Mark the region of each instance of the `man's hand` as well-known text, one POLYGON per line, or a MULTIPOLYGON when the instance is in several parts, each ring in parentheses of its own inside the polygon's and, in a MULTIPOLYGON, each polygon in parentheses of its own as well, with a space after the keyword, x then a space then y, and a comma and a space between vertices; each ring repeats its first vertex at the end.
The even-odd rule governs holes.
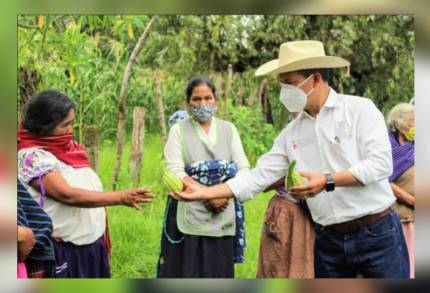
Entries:
POLYGON ((169 194, 176 199, 186 201, 203 200, 207 200, 223 198, 229 198, 233 196, 232 190, 225 183, 219 184, 209 187, 203 185, 199 185, 191 183, 185 183, 185 192, 177 192, 169 194))
POLYGON ((18 237, 17 241, 18 247, 18 259, 20 262, 25 261, 26 258, 33 248, 35 244, 35 240, 33 232, 30 228, 24 227, 18 225, 18 237))
POLYGON ((222 198, 218 199, 214 199, 208 200, 204 202, 205 208, 209 211, 214 212, 212 213, 217 213, 221 212, 226 209, 229 203, 229 200, 226 198, 222 198))
POLYGON ((187 201, 202 200, 209 199, 207 193, 208 187, 199 183, 187 180, 183 180, 184 187, 184 191, 182 192, 172 192, 168 194, 173 198, 177 200, 187 201))
POLYGON ((300 176, 307 178, 307 183, 303 185, 297 186, 292 187, 288 193, 297 199, 306 199, 310 197, 314 197, 324 190, 327 182, 326 176, 321 173, 299 172, 300 176))

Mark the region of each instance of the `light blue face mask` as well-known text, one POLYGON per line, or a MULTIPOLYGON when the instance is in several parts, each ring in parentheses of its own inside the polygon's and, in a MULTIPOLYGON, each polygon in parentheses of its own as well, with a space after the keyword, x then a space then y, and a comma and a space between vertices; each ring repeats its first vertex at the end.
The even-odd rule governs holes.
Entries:
POLYGON ((192 106, 191 109, 191 114, 197 121, 201 122, 205 122, 212 118, 217 109, 216 106, 212 105, 208 105, 210 106, 192 106))

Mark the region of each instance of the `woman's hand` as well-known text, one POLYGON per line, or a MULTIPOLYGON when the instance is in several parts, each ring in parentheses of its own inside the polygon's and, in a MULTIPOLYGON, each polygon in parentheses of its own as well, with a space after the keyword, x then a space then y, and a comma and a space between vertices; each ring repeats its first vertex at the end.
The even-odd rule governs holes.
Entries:
POLYGON ((393 182, 390 183, 390 184, 394 194, 396 197, 398 202, 409 206, 414 209, 415 203, 415 198, 414 196, 410 194, 395 183, 393 182))
POLYGON ((185 192, 187 188, 189 186, 198 186, 203 188, 206 187, 206 186, 202 184, 198 181, 189 176, 185 176, 182 181, 184 187, 185 192))
POLYGON ((30 228, 24 227, 18 225, 18 237, 17 241, 18 247, 18 258, 19 262, 23 262, 34 247, 36 241, 35 240, 33 232, 30 228))
POLYGON ((122 191, 122 193, 120 197, 120 203, 127 206, 136 208, 137 210, 141 210, 140 203, 151 202, 155 196, 151 192, 148 188, 142 187, 143 188, 138 188, 130 189, 122 191))
POLYGON ((172 192, 168 194, 173 198, 177 200, 187 201, 200 200, 208 200, 210 199, 208 195, 207 190, 210 188, 206 186, 199 183, 190 181, 184 181, 186 180, 183 181, 184 187, 184 191, 182 192, 172 192))
POLYGON ((204 202, 205 208, 209 211, 214 213, 218 213, 221 212, 226 209, 229 203, 229 200, 226 198, 221 198, 219 199, 214 199, 208 200, 204 202))
POLYGON ((188 201, 199 200, 207 200, 223 198, 229 198, 233 196, 233 192, 232 191, 227 184, 223 183, 222 184, 218 184, 210 187, 193 184, 185 184, 185 192, 176 192, 171 194, 171 196, 178 200, 188 201))
MULTIPOLYGON (((188 199, 184 198, 179 194, 188 193, 193 193, 193 192, 201 189, 202 190, 206 190, 208 187, 202 184, 196 180, 189 176, 187 176, 183 178, 182 182, 184 187, 183 192, 177 193, 179 192, 172 192, 168 195, 177 200, 189 201, 196 200, 201 200, 204 198, 188 199)), ((200 195, 205 196, 204 192, 200 195)))

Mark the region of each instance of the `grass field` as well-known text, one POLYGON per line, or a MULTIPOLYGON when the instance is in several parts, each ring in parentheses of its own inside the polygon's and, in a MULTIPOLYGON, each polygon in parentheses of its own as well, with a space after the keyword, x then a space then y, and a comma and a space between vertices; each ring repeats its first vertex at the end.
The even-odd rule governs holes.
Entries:
MULTIPOLYGON (((145 140, 144 162, 142 170, 141 185, 149 187, 158 196, 152 203, 143 205, 143 211, 121 206, 108 208, 112 249, 111 261, 113 278, 154 278, 156 274, 156 263, 158 259, 162 222, 166 198, 160 182, 159 169, 162 151, 161 139, 159 135, 147 134, 145 140)), ((236 278, 255 278, 256 272, 261 229, 264 213, 271 195, 267 193, 259 195, 254 199, 245 203, 246 233, 247 247, 245 253, 245 263, 237 265, 235 269, 236 278)), ((102 145, 99 155, 99 175, 106 190, 110 189, 116 150, 115 143, 106 140, 102 145)), ((126 144, 123 155, 123 167, 120 174, 120 188, 126 188, 131 187, 128 172, 130 145, 126 144)))

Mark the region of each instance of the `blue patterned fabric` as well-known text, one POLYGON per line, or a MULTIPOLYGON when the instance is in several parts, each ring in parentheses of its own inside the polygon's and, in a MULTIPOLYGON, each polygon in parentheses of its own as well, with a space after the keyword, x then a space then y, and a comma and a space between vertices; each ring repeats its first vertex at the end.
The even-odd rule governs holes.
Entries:
POLYGON ((217 109, 214 105, 210 105, 206 106, 192 106, 191 110, 191 114, 197 121, 204 122, 208 121, 215 113, 217 109))
MULTIPOLYGON (((185 170, 186 173, 195 180, 204 185, 210 186, 222 183, 235 176, 237 172, 237 164, 233 162, 229 162, 224 160, 213 160, 209 161, 205 160, 188 165, 186 165, 185 170)), ((235 199, 234 199, 236 215, 236 233, 234 239, 234 263, 244 263, 244 251, 246 246, 245 229, 245 216, 243 204, 235 199)))
POLYGON ((244 261, 244 251, 246 247, 245 228, 245 212, 243 204, 235 199, 234 201, 235 205, 236 215, 236 234, 234 240, 234 263, 243 263, 244 261))
POLYGON ((55 261, 53 244, 51 236, 52 236, 53 228, 52 220, 40 206, 32 197, 19 180, 17 180, 17 221, 18 225, 29 228, 33 231, 36 243, 28 256, 29 259, 40 261, 55 261))

